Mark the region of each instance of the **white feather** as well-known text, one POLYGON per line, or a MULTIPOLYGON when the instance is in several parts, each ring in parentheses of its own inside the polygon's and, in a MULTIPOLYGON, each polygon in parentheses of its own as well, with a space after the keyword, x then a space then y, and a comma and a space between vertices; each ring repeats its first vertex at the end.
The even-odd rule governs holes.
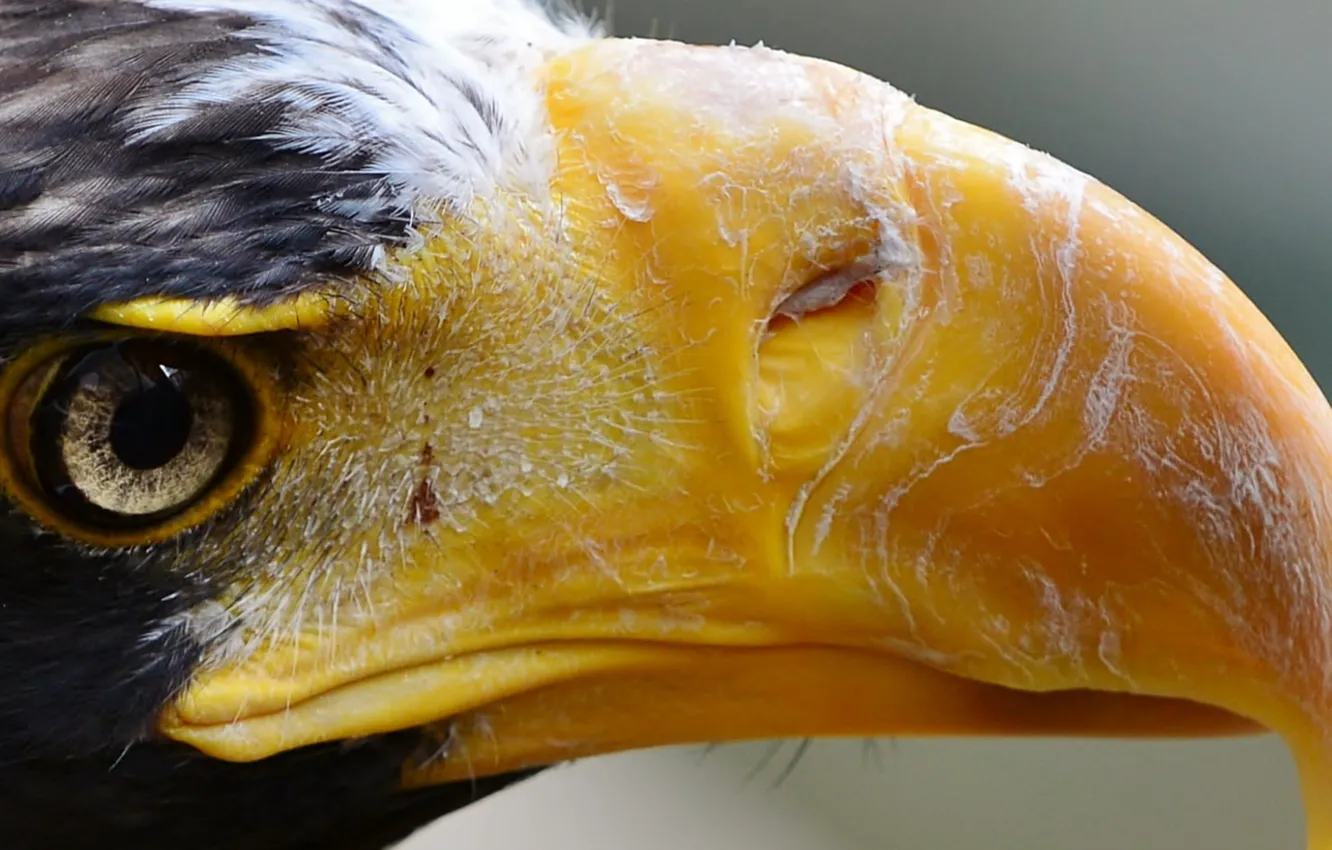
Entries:
POLYGON ((283 128, 277 137, 282 147, 335 159, 366 146, 367 138, 386 142, 365 170, 388 177, 394 190, 388 197, 353 202, 366 208, 340 211, 369 218, 386 207, 460 207, 500 185, 513 184, 539 191, 548 184, 551 142, 534 71, 544 60, 602 35, 597 27, 568 10, 529 0, 142 0, 157 8, 197 12, 237 11, 257 20, 251 36, 273 45, 273 50, 240 59, 192 81, 177 94, 136 117, 135 138, 148 139, 212 103, 275 98, 302 107, 300 120, 283 128), (487 121, 481 109, 500 119, 487 121))

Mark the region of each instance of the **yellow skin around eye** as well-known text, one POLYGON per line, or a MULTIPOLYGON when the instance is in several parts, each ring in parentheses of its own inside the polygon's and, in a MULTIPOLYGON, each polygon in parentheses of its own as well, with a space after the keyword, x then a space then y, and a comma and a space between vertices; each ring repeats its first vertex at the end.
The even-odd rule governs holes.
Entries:
POLYGON ((99 332, 54 336, 30 346, 6 366, 0 377, 0 430, 0 489, 43 527, 83 543, 110 548, 145 545, 163 541, 202 522, 233 500, 260 474, 282 443, 283 428, 272 369, 244 345, 225 339, 197 339, 193 341, 229 363, 252 395, 255 418, 254 439, 219 483, 184 510, 155 526, 119 531, 87 527, 64 515, 48 501, 35 481, 26 426, 34 408, 41 401, 56 371, 52 366, 65 354, 79 346, 145 337, 143 333, 115 329, 99 332))

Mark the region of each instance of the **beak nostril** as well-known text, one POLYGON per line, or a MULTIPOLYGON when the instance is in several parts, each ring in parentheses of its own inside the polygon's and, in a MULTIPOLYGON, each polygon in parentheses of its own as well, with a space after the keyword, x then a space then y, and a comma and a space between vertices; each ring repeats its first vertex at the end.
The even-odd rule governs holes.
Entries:
POLYGON ((878 321, 880 288, 884 272, 869 263, 858 263, 826 272, 782 300, 769 319, 758 345, 754 423, 772 470, 800 477, 820 469, 847 434, 863 405, 873 382, 866 377, 873 364, 873 328, 878 321))
POLYGON ((845 304, 867 300, 872 301, 880 273, 878 269, 866 263, 858 263, 825 273, 804 285, 778 303, 769 322, 769 330, 786 321, 798 321, 808 315, 828 310, 845 304))

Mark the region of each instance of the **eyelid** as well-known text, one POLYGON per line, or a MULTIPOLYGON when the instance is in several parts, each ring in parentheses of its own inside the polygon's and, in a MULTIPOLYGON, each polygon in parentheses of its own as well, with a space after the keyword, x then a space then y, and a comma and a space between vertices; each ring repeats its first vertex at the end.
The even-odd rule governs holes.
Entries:
POLYGON ((4 451, 20 468, 20 472, 29 480, 37 480, 33 455, 27 449, 32 439, 32 416, 23 414, 34 409, 39 400, 47 395, 60 372, 60 357, 49 357, 37 364, 35 369, 21 375, 22 379, 14 385, 12 396, 0 383, 0 399, 6 399, 4 409, 4 451))
POLYGON ((283 331, 300 331, 320 329, 350 310, 350 305, 327 294, 316 292, 302 292, 288 299, 265 305, 250 305, 232 297, 208 301, 152 297, 121 304, 105 305, 94 311, 92 318, 113 325, 199 337, 231 337, 283 331))

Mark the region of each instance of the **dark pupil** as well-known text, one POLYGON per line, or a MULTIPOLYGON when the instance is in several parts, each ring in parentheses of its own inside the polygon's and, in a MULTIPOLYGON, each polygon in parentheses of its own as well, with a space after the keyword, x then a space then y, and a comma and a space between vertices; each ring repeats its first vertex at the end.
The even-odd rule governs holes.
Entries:
POLYGON ((193 423, 193 410, 186 396, 168 376, 159 369, 151 370, 142 371, 142 389, 127 396, 116 409, 111 422, 110 445, 116 456, 129 467, 139 470, 155 469, 169 463, 185 448, 193 423))

